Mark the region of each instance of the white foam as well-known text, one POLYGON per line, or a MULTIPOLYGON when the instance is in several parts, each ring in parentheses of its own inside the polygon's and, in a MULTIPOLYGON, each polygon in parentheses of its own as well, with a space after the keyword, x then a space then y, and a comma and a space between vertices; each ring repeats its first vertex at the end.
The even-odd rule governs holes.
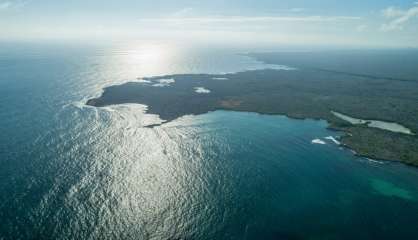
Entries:
POLYGON ((142 127, 157 124, 161 124, 165 122, 165 121, 161 119, 158 115, 154 114, 150 114, 146 113, 148 109, 148 105, 130 103, 128 104, 112 105, 100 108, 97 109, 102 112, 107 112, 113 116, 121 120, 126 122, 130 127, 142 127))
POLYGON ((173 83, 175 83, 175 80, 171 78, 172 79, 158 79, 157 82, 159 82, 152 85, 154 87, 167 87, 171 85, 173 83))
POLYGON ((207 94, 211 92, 210 90, 203 87, 196 87, 194 88, 196 93, 205 94, 207 94))
POLYGON ((372 159, 368 158, 365 158, 371 163, 380 164, 384 164, 384 162, 372 159))
POLYGON ((79 108, 77 109, 82 109, 86 107, 90 107, 84 103, 88 100, 82 100, 80 101, 75 101, 64 105, 63 108, 72 107, 79 108))
POLYGON ((230 80, 228 78, 224 77, 214 77, 211 79, 216 80, 222 80, 220 81, 226 80, 230 80))
POLYGON ((151 83, 151 81, 145 79, 139 78, 136 80, 132 82, 143 83, 151 83))
POLYGON ((168 84, 175 83, 175 80, 171 78, 172 79, 159 79, 158 82, 164 84, 168 84))
POLYGON ((327 136, 329 137, 325 137, 325 139, 330 140, 336 144, 339 145, 341 144, 337 139, 332 136, 327 136))
POLYGON ((318 139, 313 139, 311 142, 314 144, 319 144, 324 145, 327 143, 323 141, 324 140, 318 139))
POLYGON ((273 67, 272 68, 276 70, 292 71, 297 70, 297 68, 291 67, 284 65, 273 65, 273 67))

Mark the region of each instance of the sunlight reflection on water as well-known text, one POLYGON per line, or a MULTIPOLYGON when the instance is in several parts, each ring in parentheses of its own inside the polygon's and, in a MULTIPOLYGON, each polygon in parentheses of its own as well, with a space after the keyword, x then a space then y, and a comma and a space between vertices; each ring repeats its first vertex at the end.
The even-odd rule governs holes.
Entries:
POLYGON ((162 122, 157 115, 144 114, 146 105, 128 104, 97 109, 83 105, 86 100, 101 93, 103 87, 135 80, 142 77, 180 73, 223 73, 270 67, 242 55, 236 55, 237 51, 170 48, 164 45, 144 43, 97 50, 92 53, 72 52, 35 61, 22 57, 22 64, 16 69, 12 63, 6 80, 9 93, 2 103, 2 126, 7 138, 0 154, 7 164, 2 165, 1 200, 2 219, 5 224, 0 225, 0 229, 7 239, 51 238, 56 239, 246 239, 276 239, 281 236, 298 237, 299 232, 310 238, 323 238, 323 226, 346 235, 367 232, 372 224, 383 226, 391 233, 399 234, 393 215, 406 227, 417 225, 417 208, 406 200, 396 198, 400 191, 392 187, 398 185, 416 197, 418 177, 416 171, 406 167, 357 161, 355 157, 331 144, 319 147, 311 144, 311 140, 332 135, 324 121, 292 120, 284 117, 219 111, 199 116, 185 116, 156 128, 143 128, 147 125, 162 122), (375 177, 394 185, 378 185, 388 196, 374 194, 369 181, 375 177))

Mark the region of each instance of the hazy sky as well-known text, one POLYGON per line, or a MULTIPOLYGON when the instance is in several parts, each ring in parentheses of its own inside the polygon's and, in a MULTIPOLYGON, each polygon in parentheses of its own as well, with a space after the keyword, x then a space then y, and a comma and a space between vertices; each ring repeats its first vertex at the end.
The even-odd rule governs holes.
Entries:
POLYGON ((206 1, 196 0, 119 0, 74 0, 68 1, 46 0, 0 0, 0 40, 79 39, 99 40, 112 39, 153 39, 179 41, 210 42, 270 43, 324 45, 418 47, 418 2, 407 0, 352 0, 348 1, 334 0, 213 0, 206 1))

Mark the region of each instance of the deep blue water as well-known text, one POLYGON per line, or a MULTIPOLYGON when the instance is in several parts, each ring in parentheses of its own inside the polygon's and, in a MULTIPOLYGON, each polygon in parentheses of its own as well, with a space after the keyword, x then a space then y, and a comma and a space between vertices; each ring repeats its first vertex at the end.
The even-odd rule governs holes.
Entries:
POLYGON ((217 73, 269 67, 244 56, 235 55, 233 51, 219 50, 179 49, 159 44, 139 44, 93 47, 2 44, 0 53, 0 239, 415 239, 418 231, 418 169, 398 164, 378 162, 356 157, 348 149, 342 149, 326 139, 326 145, 311 144, 311 140, 340 134, 327 130, 325 121, 287 119, 282 116, 269 116, 256 114, 219 111, 197 116, 188 116, 152 129, 142 126, 158 121, 158 117, 144 114, 145 106, 127 105, 98 109, 84 106, 85 100, 100 93, 104 86, 134 80, 138 77, 178 73, 217 73))

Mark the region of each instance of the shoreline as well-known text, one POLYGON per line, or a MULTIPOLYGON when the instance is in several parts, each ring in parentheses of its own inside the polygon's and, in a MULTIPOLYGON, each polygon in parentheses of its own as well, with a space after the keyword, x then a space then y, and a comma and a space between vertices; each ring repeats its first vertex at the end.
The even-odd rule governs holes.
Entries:
MULTIPOLYGON (((406 126, 413 133, 418 132, 413 113, 417 110, 407 108, 415 105, 403 104, 404 97, 392 98, 398 105, 395 112, 386 112, 387 106, 382 105, 382 101, 392 104, 384 94, 380 95, 379 89, 369 89, 377 94, 374 102, 367 101, 370 96, 354 95, 360 84, 366 84, 363 91, 369 90, 366 79, 353 79, 349 82, 334 75, 328 76, 305 70, 287 71, 269 69, 238 72, 233 74, 197 74, 167 75, 145 78, 146 82, 131 82, 105 87, 99 97, 90 99, 85 103, 90 106, 99 107, 129 103, 148 105, 146 113, 159 115, 160 119, 165 120, 163 124, 151 124, 148 128, 159 126, 185 115, 199 115, 218 110, 257 113, 267 115, 281 115, 294 119, 304 119, 325 120, 328 124, 327 129, 343 132, 341 143, 353 150, 360 156, 385 161, 400 162, 418 167, 418 137, 414 134, 406 134, 359 124, 353 124, 335 116, 332 111, 347 114, 347 116, 363 116, 376 120, 386 118, 385 122, 392 122, 402 126, 406 126), (152 84, 168 78, 173 79, 173 83, 163 87, 156 87, 152 84), (205 94, 195 93, 196 86, 211 90, 205 94), (219 76, 228 79, 224 81, 212 80, 219 76), (363 103, 367 103, 369 108, 363 108, 363 103), (302 77, 310 80, 300 81, 302 77), (353 94, 346 95, 347 91, 353 94)), ((392 90, 395 95, 404 93, 392 90)))
MULTIPOLYGON (((324 121, 327 125, 325 129, 335 132, 339 132, 343 135, 338 136, 339 144, 334 144, 349 151, 350 151, 353 156, 364 159, 369 159, 375 161, 380 161, 393 164, 402 164, 408 166, 413 167, 418 169, 418 164, 414 164, 406 162, 400 160, 388 159, 380 158, 374 155, 360 152, 356 149, 348 144, 344 143, 344 138, 350 137, 350 133, 341 129, 333 127, 331 122, 327 119, 308 117, 296 117, 283 113, 266 113, 254 111, 248 111, 234 110, 221 108, 214 110, 203 113, 193 114, 189 114, 183 115, 177 118, 169 120, 159 118, 164 122, 142 126, 145 128, 152 129, 156 127, 161 127, 182 117, 187 116, 197 116, 206 114, 218 111, 232 112, 245 113, 250 113, 259 115, 272 116, 278 116, 285 117, 292 120, 301 121, 307 120, 318 121, 324 121)), ((144 114, 156 114, 154 113, 149 113, 147 109, 144 114)), ((87 106, 96 107, 94 106, 85 104, 87 106)))

